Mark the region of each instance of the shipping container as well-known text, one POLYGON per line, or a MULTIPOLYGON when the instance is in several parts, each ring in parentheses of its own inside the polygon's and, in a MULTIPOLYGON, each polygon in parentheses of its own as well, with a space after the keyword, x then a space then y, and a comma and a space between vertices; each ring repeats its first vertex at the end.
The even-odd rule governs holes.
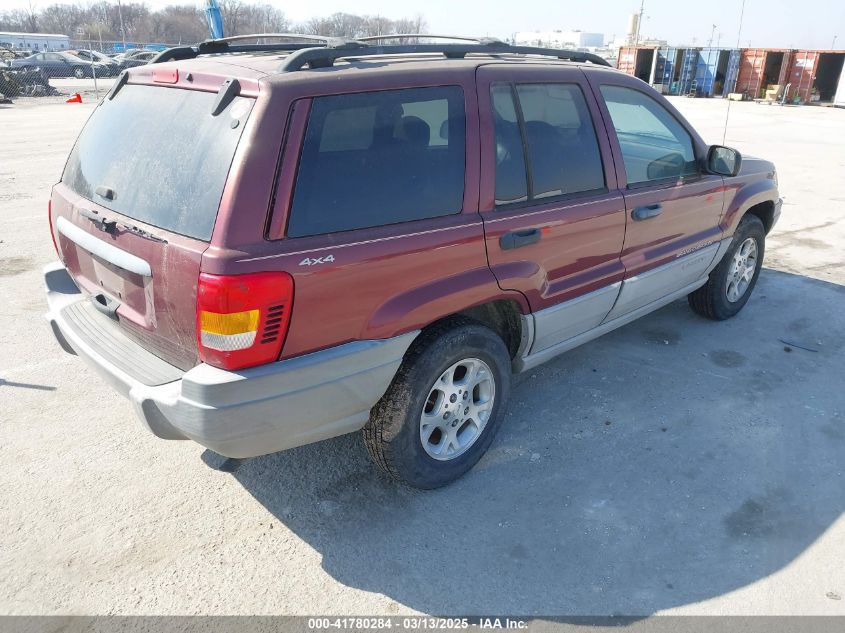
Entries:
POLYGON ((649 84, 652 76, 654 63, 655 51, 654 47, 631 47, 621 47, 617 61, 617 68, 624 73, 635 76, 649 84))
POLYGON ((834 100, 834 106, 839 107, 845 107, 845 65, 843 65, 843 68, 840 74, 837 91, 834 100))
POLYGON ((742 53, 740 49, 735 49, 730 52, 728 61, 728 65, 726 73, 725 82, 722 92, 722 96, 726 97, 731 93, 736 92, 736 88, 742 53))
POLYGON ((740 50, 733 49, 703 48, 698 55, 698 61, 695 76, 695 88, 696 96, 710 97, 715 96, 724 96, 732 91, 736 79, 740 55, 740 50))
POLYGON ((742 93, 749 99, 764 98, 767 87, 771 85, 786 85, 793 51, 786 49, 742 49, 740 59, 738 75, 734 92, 742 93))
POLYGON ((800 50, 795 52, 788 80, 790 87, 787 94, 787 99, 792 102, 809 103, 833 103, 836 95, 845 62, 845 51, 822 51, 800 50))
POLYGON ((690 94, 696 87, 695 80, 699 51, 695 49, 689 49, 670 47, 660 47, 655 52, 654 67, 651 83, 657 90, 664 94, 677 95, 683 95, 690 94))

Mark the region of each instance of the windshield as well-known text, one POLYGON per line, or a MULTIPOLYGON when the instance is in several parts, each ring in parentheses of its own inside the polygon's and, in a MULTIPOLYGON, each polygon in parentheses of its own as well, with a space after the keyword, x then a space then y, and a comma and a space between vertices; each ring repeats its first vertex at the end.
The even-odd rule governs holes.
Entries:
POLYGON ((205 241, 210 239, 220 200, 235 150, 253 103, 252 99, 236 97, 219 116, 211 116, 216 93, 141 85, 127 85, 119 91, 113 100, 105 99, 90 118, 71 153, 61 181, 82 196, 119 213, 160 228, 205 241))

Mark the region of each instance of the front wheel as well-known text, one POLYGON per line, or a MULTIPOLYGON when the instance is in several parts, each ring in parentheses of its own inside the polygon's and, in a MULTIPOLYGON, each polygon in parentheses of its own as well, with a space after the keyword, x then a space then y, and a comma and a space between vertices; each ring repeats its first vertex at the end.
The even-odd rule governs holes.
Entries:
POLYGON ((509 393, 511 374, 509 354, 501 338, 489 328, 469 320, 457 319, 452 322, 436 326, 425 332, 414 343, 387 392, 371 411, 370 419, 363 430, 364 442, 373 461, 391 477, 415 487, 427 489, 436 488, 450 483, 472 468, 489 447, 498 429, 509 393))
POLYGON ((83 68, 81 67, 75 67, 73 70, 73 76, 78 79, 81 79, 85 77, 85 72, 83 68))
POLYGON ((706 284, 688 295, 689 304, 696 313, 713 320, 722 320, 735 316, 747 302, 757 281, 762 264, 765 246, 765 229, 761 219, 752 215, 745 215, 737 228, 730 247, 720 263, 712 271, 706 284))

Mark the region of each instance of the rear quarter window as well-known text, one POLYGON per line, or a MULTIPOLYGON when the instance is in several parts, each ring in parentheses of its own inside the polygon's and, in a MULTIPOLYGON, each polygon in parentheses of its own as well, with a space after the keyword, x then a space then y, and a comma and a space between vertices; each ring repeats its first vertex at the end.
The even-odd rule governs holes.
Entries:
POLYGON ((220 115, 211 116, 216 93, 142 85, 126 85, 118 92, 113 100, 105 99, 88 121, 70 155, 62 179, 63 183, 80 195, 123 215, 169 231, 206 241, 210 239, 222 194, 235 151, 253 104, 252 98, 236 97, 220 115), (98 186, 114 190, 113 200, 102 198, 96 193, 98 186))
POLYGON ((465 152, 465 116, 463 91, 456 86, 395 90, 320 97, 313 100, 299 164, 287 230, 288 237, 301 237, 398 223, 455 214, 461 212, 464 190, 465 152))

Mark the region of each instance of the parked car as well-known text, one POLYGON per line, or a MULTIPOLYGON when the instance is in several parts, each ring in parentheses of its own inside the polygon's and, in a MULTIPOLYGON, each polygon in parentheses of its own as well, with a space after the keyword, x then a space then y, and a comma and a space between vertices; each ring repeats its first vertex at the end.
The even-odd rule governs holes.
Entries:
POLYGON ((86 60, 64 52, 42 52, 20 59, 11 60, 10 64, 12 69, 34 69, 39 68, 48 78, 59 77, 74 77, 78 78, 91 77, 96 72, 98 76, 107 76, 109 71, 104 64, 97 62, 92 64, 90 60, 86 60))
POLYGON ((130 50, 129 52, 120 54, 115 57, 115 61, 120 65, 122 69, 145 65, 151 61, 160 51, 155 51, 142 49, 130 50))
POLYGON ((119 63, 110 57, 98 51, 83 49, 79 50, 69 51, 69 53, 89 63, 92 61, 97 62, 95 66, 99 75, 100 67, 104 76, 115 77, 124 69, 119 63))
POLYGON ((513 376, 685 296, 694 312, 715 321, 732 317, 745 306, 759 277, 767 235, 782 210, 774 165, 723 146, 708 146, 674 107, 648 84, 610 68, 594 55, 481 42, 394 46, 368 43, 298 48, 285 54, 227 55, 231 42, 171 49, 155 64, 129 70, 96 109, 79 137, 51 197, 50 229, 60 261, 44 270, 50 322, 61 347, 87 361, 130 401, 145 425, 162 439, 191 439, 226 457, 257 456, 360 430, 373 461, 393 478, 424 489, 445 485, 469 470, 488 449, 503 419, 513 376))

